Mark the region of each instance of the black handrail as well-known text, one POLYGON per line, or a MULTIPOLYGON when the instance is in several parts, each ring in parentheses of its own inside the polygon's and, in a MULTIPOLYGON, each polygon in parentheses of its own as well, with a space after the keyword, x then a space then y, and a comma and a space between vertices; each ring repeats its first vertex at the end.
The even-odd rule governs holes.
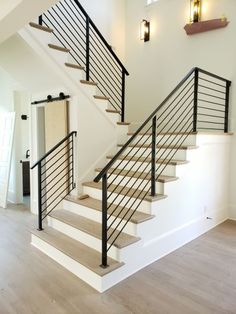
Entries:
POLYGON ((37 166, 38 172, 38 230, 43 230, 43 221, 61 202, 75 187, 74 172, 74 140, 77 135, 77 131, 73 131, 70 133, 51 149, 30 168, 33 169, 37 166))
POLYGON ((141 204, 145 198, 149 199, 157 196, 156 184, 162 174, 173 159, 188 137, 200 130, 220 130, 228 133, 229 96, 231 81, 196 67, 194 67, 144 122, 115 155, 111 160, 96 177, 93 181, 98 182, 102 179, 102 262, 101 267, 108 267, 107 260, 108 252, 141 204), (220 105, 224 110, 218 110, 220 105), (118 162, 114 168, 111 167, 118 162), (223 81, 224 83, 220 83, 217 81, 223 81), (207 88, 207 92, 202 91, 207 88))
POLYGON ((107 98, 110 105, 114 109, 120 114, 121 122, 125 121, 125 83, 126 78, 129 74, 127 70, 118 57, 94 23, 78 0, 61 0, 39 17, 39 24, 54 29, 53 35, 64 47, 70 49, 69 53, 70 55, 76 63, 83 67, 87 81, 93 81, 98 83, 97 88, 100 93, 107 98))

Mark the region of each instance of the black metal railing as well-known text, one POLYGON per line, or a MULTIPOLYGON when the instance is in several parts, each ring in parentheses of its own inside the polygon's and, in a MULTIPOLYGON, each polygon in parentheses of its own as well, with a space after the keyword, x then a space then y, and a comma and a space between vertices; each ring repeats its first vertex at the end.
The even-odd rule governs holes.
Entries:
POLYGON ((231 82, 223 78, 198 68, 193 68, 186 76, 128 140, 106 166, 97 176, 94 181, 99 182, 102 178, 102 267, 107 267, 107 256, 108 252, 144 200, 149 200, 158 197, 157 188, 157 183, 160 177, 182 147, 188 137, 200 130, 216 130, 224 132, 228 132, 229 95, 231 82))
POLYGON ((109 102, 112 108, 119 112, 121 117, 121 121, 124 122, 125 114, 125 83, 126 75, 130 75, 126 69, 91 19, 81 5, 77 0, 62 0, 49 9, 49 10, 39 17, 39 24, 44 25, 53 29, 53 33, 57 40, 65 47, 70 49, 70 55, 74 62, 84 67, 87 81, 91 80, 98 83, 98 88, 101 94, 109 98, 109 102))
POLYGON ((74 170, 74 149, 75 145, 74 143, 77 132, 73 131, 64 138, 31 167, 32 170, 37 167, 38 171, 38 230, 43 230, 43 221, 60 203, 75 187, 74 170))

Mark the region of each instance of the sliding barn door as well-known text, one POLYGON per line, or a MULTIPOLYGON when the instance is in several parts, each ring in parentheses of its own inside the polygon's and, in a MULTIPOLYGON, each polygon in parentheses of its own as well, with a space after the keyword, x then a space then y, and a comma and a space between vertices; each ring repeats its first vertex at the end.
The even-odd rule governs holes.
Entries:
MULTIPOLYGON (((55 150, 53 154, 49 156, 45 165, 44 170, 45 181, 46 187, 44 191, 46 193, 44 201, 44 205, 47 206, 47 212, 49 212, 57 205, 58 201, 58 197, 62 196, 67 193, 68 189, 68 153, 69 155, 67 144, 66 142, 64 145, 55 150)), ((56 101, 58 102, 45 103, 45 147, 47 152, 60 142, 64 138, 68 135, 68 101, 56 101)))
POLYGON ((9 183, 11 165, 12 153, 13 141, 14 137, 15 117, 15 113, 7 113, 3 114, 0 114, 0 207, 5 208, 6 208, 7 204, 7 199, 9 183))

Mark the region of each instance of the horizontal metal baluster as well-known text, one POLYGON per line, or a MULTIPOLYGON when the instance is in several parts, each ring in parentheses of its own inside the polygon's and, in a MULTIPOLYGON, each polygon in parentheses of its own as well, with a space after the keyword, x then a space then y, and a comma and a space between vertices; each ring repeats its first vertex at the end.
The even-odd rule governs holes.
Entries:
MULTIPOLYGON (((175 135, 174 139, 168 144, 167 143, 170 137, 170 135, 168 139, 166 139, 165 143, 162 144, 162 147, 166 147, 164 148, 167 149, 171 147, 173 142, 174 142, 174 140, 180 135, 176 134, 178 135, 175 135)), ((176 131, 181 124, 190 113, 191 113, 192 109, 190 106, 190 109, 179 124, 178 125, 175 130, 176 131)), ((164 155, 164 151, 162 154, 158 156, 158 160, 162 158, 161 157, 164 155)), ((187 122, 191 120, 192 118, 192 116, 190 116, 188 120, 187 121, 187 122)))
POLYGON ((203 123, 216 124, 224 125, 225 124, 220 122, 206 121, 198 120, 199 123, 203 123))
MULTIPOLYGON (((133 156, 130 157, 133 157, 144 147, 140 146, 137 152, 135 152, 133 156)), ((119 166, 119 165, 109 174, 108 178, 110 178, 110 177, 119 166)), ((126 156, 129 156, 130 152, 137 147, 134 146, 127 154, 126 156)), ((130 160, 128 160, 126 164, 122 167, 125 168, 126 168, 126 167, 130 162, 130 160)), ((144 144, 149 140, 151 136, 149 136, 143 144, 142 142, 142 145, 146 145, 144 144)), ((142 155, 138 156, 139 160, 143 155, 145 153, 142 153, 142 155)), ((111 181, 113 182, 110 182, 108 188, 111 185, 113 185, 111 184, 115 181, 111 181)), ((124 158, 120 164, 124 161, 126 161, 125 158, 124 156, 124 158)), ((121 172, 116 176, 120 176, 119 175, 122 171, 121 169, 121 172)), ((132 168, 129 170, 130 172, 133 167, 132 165, 132 168)), ((138 161, 137 159, 136 164, 138 161)))
MULTIPOLYGON (((136 147, 132 147, 129 151, 119 163, 116 168, 118 168, 122 163, 122 162, 126 160, 126 159, 129 155, 135 148, 136 147)), ((136 144, 138 144, 144 137, 145 136, 146 136, 148 132, 151 128, 151 125, 144 134, 140 135, 141 137, 136 144)), ((130 163, 130 159, 128 162, 127 160, 127 164, 123 167, 125 167, 130 163)), ((149 135, 149 136, 145 142, 143 143, 147 143, 146 142, 150 137, 152 135, 149 135)), ((112 174, 113 173, 112 171, 110 175, 109 173, 108 180, 109 178, 112 174)), ((136 154, 135 152, 134 155, 132 157, 136 154)))
POLYGON ((198 86, 203 88, 208 89, 212 91, 213 91, 224 94, 225 96, 226 93, 225 92, 214 89, 200 84, 198 84, 198 86))
POLYGON ((198 116, 204 116, 218 118, 223 118, 224 120, 224 116, 217 116, 208 114, 198 113, 198 116))
MULTIPOLYGON (((54 190, 54 194, 53 194, 46 198, 46 199, 42 204, 43 207, 44 203, 45 205, 47 201, 52 198, 55 194, 56 193, 67 183, 67 181, 71 179, 72 177, 72 175, 68 177, 68 179, 63 182, 55 192, 54 190)), ((53 187, 55 187, 56 183, 55 184, 53 187)), ((51 205, 47 205, 48 207, 51 205)))
MULTIPOLYGON (((106 91, 110 93, 110 97, 114 100, 116 99, 120 104, 121 102, 121 94, 118 94, 118 92, 115 90, 114 92, 114 87, 112 85, 113 89, 109 90, 110 89, 106 90, 106 91), (115 92, 116 91, 116 94, 115 92)), ((96 76, 96 81, 100 84, 100 86, 104 88, 104 89, 106 88, 110 88, 110 84, 107 84, 103 79, 102 80, 100 76, 96 76)), ((95 77, 95 75, 99 75, 99 73, 93 65, 91 63, 91 73, 93 69, 93 74, 95 77)), ((121 105, 120 106, 121 108, 121 105)))
MULTIPOLYGON (((118 188, 125 178, 125 175, 120 181, 109 195, 108 198, 109 199, 112 195, 118 188)), ((126 184, 117 195, 113 201, 113 202, 117 199, 119 195, 126 187, 129 182, 130 182, 134 175, 130 177, 130 178, 126 184)), ((190 110, 188 112, 177 126, 175 130, 174 131, 178 128, 190 112, 191 112, 192 108, 190 108, 190 110)), ((144 159, 143 163, 148 159, 151 154, 151 152, 145 157, 145 161, 144 159)), ((147 165, 143 170, 142 172, 144 172, 147 168, 149 165, 148 163, 147 165)), ((136 172, 141 168, 142 164, 141 164, 136 171, 136 172)), ((140 157, 145 153, 148 148, 142 153, 142 155, 140 157)), ((136 163, 131 167, 133 168, 136 164, 138 162, 134 162, 136 163)), ((192 100, 188 106, 190 107, 192 100)), ((162 153, 160 157, 162 157, 164 153, 162 153)), ((169 135, 169 137, 165 143, 167 142, 170 137, 169 135)), ((145 179, 148 175, 142 180, 144 181, 145 179)), ((137 178, 139 179, 141 176, 141 175, 137 178)), ((132 185, 131 189, 134 185, 132 185)), ((122 200, 121 202, 118 204, 121 204, 122 200)), ((117 178, 116 176, 115 180, 117 178)), ((173 140, 171 143, 172 144, 173 140)), ((140 149, 142 148, 141 146, 140 149)), ((111 184, 108 186, 109 187, 111 184)), ((108 209, 110 208, 109 206, 108 209)), ((170 144, 169 146, 171 146, 170 144)))
POLYGON ((95 80, 92 80, 100 83, 98 84, 97 88, 101 91, 104 96, 110 97, 109 103, 116 109, 118 108, 121 109, 121 101, 117 99, 118 100, 114 99, 114 97, 111 93, 112 91, 107 90, 107 87, 103 87, 105 86, 101 83, 101 81, 99 82, 99 80, 99 78, 95 75, 93 71, 92 70, 90 71, 92 75, 91 77, 95 78, 95 80), (111 100, 114 102, 113 104, 111 101, 111 100))
MULTIPOLYGON (((171 110, 171 116, 168 115, 168 116, 164 118, 161 122, 157 120, 158 121, 158 125, 159 127, 162 126, 162 128, 157 132, 159 133, 164 132, 166 125, 167 127, 171 119, 175 117, 175 115, 181 110, 179 109, 184 109, 182 108, 183 107, 179 108, 178 109, 176 105, 175 108, 171 110), (166 121, 167 117, 169 119, 163 127, 162 124, 162 123, 166 121)), ((183 103, 182 106, 186 104, 186 103, 189 99, 190 98, 193 96, 193 91, 183 103)), ((192 100, 191 101, 192 103, 192 100)), ((166 131, 165 132, 166 134, 166 131)))
MULTIPOLYGON (((96 62, 94 59, 95 58, 91 55, 90 57, 91 59, 95 64, 97 68, 102 74, 103 75, 103 79, 106 78, 106 80, 111 84, 106 83, 107 85, 112 87, 113 91, 113 94, 115 90, 116 92, 120 98, 118 99, 120 99, 122 95, 121 94, 121 86, 118 86, 114 81, 112 82, 107 75, 109 75, 109 73, 104 73, 104 72, 96 62), (116 85, 116 87, 112 84, 115 83, 116 85)), ((91 67, 93 67, 97 74, 101 75, 96 69, 92 63, 91 61, 91 67)))
MULTIPOLYGON (((64 16, 63 10, 69 15, 70 19, 75 23, 78 28, 83 34, 85 36, 86 36, 85 32, 82 31, 85 31, 85 27, 86 21, 85 17, 84 17, 80 20, 73 10, 69 7, 71 6, 67 6, 67 8, 62 4, 64 3, 60 3, 60 4, 61 5, 63 9, 62 11, 60 7, 61 14, 62 13, 64 16), (67 11, 70 9, 71 12, 67 11), (81 29, 81 27, 82 25, 83 29, 81 29)), ((59 8, 59 5, 56 6, 59 8)))
MULTIPOLYGON (((42 195, 42 198, 44 198, 54 187, 56 185, 63 179, 70 174, 70 172, 74 169, 70 168, 72 169, 68 169, 70 170, 64 175, 56 182, 54 184, 54 186, 53 186, 42 195)), ((48 186, 51 184, 48 182, 47 181, 47 186, 48 186)), ((53 181, 52 179, 51 183, 52 181, 53 181)))
MULTIPOLYGON (((64 182, 63 183, 51 196, 47 198, 46 202, 45 201, 42 205, 46 204, 46 203, 49 199, 51 199, 52 196, 56 196, 55 195, 58 191, 61 196, 68 188, 69 188, 70 184, 62 191, 59 190, 67 183, 65 182, 69 181, 71 178, 72 180, 72 174, 68 179, 68 180, 66 181, 64 182)), ((48 204, 47 204, 47 208, 49 208, 57 199, 59 195, 57 195, 55 199, 48 204)), ((46 209, 43 211, 44 212, 46 209)), ((61 200, 62 202, 62 199, 61 200)))
MULTIPOLYGON (((65 198, 68 194, 69 195, 71 191, 73 191, 74 188, 72 183, 70 183, 66 189, 61 193, 63 193, 67 190, 68 190, 67 194, 63 197, 65 198), (68 188, 71 186, 71 189, 68 188)), ((55 205, 52 209, 50 209, 48 213, 45 215, 43 219, 44 219, 49 215, 50 215, 51 212, 61 203, 63 199, 60 199, 55 205)))
MULTIPOLYGON (((56 163, 62 159, 62 157, 63 157, 68 154, 68 151, 65 153, 60 157, 52 164, 41 174, 43 175, 47 172, 45 171, 49 171, 53 166, 55 166, 56 163)), ((62 164, 63 166, 64 161, 57 167, 59 168, 62 164)), ((69 155, 67 159, 70 158, 70 155, 69 155)))
MULTIPOLYGON (((73 142, 71 140, 69 144, 67 144, 58 151, 56 151, 54 156, 53 156, 49 159, 46 158, 44 163, 43 166, 46 166, 47 163, 51 161, 58 156, 56 155, 58 154, 65 149, 68 149, 67 153, 68 152, 73 148, 67 146, 73 142)), ((64 153, 63 157, 65 155, 64 153)), ((55 161, 54 162, 55 164, 55 161)))
POLYGON ((216 103, 208 100, 200 99, 199 97, 198 101, 201 102, 203 102, 216 105, 218 106, 225 107, 225 105, 223 104, 216 103))
POLYGON ((219 86, 225 88, 225 86, 212 81, 206 79, 199 76, 199 79, 205 81, 219 86))
POLYGON ((226 101, 225 100, 225 98, 220 97, 213 95, 202 92, 197 92, 201 95, 202 95, 215 98, 222 100, 226 101))
MULTIPOLYGON (((53 172, 51 173, 45 177, 42 181, 42 183, 43 183, 47 184, 46 180, 50 177, 52 176, 50 175, 54 173, 53 172)), ((65 168, 61 169, 60 172, 62 172, 66 170, 68 166, 70 166, 72 163, 72 161, 70 161, 65 168)), ((53 179, 53 177, 50 182, 49 180, 49 183, 51 183, 53 179)), ((46 186, 42 189, 42 190, 46 188, 46 186)))
MULTIPOLYGON (((66 33, 65 32, 62 26, 59 25, 61 24, 58 24, 63 31, 64 33, 64 35, 61 34, 57 28, 57 32, 63 40, 64 42, 61 42, 63 41, 59 39, 58 35, 54 34, 64 47, 66 42, 67 47, 65 48, 71 49, 76 55, 80 60, 81 58, 78 54, 74 49, 72 44, 74 42, 68 34, 66 33), (65 35, 69 38, 66 40, 65 35), (67 42, 69 41, 67 40, 69 39, 72 43, 67 42)), ((54 23, 46 16, 47 19, 52 26, 52 27, 56 29, 55 22, 58 23, 56 20, 54 23)), ((85 55, 83 51, 77 46, 76 47, 83 57, 85 57, 85 55)), ((49 14, 53 17, 51 13, 49 11, 49 14)))
POLYGON ((108 58, 104 59, 105 57, 104 53, 103 52, 99 46, 97 44, 93 37, 90 35, 92 40, 91 41, 91 45, 96 52, 99 56, 100 58, 104 63, 110 70, 113 74, 115 72, 118 76, 119 77, 115 76, 118 81, 121 81, 122 80, 122 76, 119 72, 123 73, 121 71, 121 69, 119 69, 120 71, 114 68, 112 69, 109 67, 113 65, 112 64, 109 60, 108 58), (100 49, 100 51, 97 50, 100 49), (109 62, 109 66, 108 64, 109 62))
MULTIPOLYGON (((171 106, 175 105, 175 102, 178 98, 186 89, 189 85, 189 84, 184 88, 180 91, 180 92, 173 100, 165 110, 166 111, 164 111, 160 114, 159 114, 157 118, 158 124, 160 124, 160 121, 159 120, 163 115, 165 113, 169 110, 171 110, 171 106)), ((193 87, 193 84, 182 97, 179 101, 180 102, 188 93, 193 87)), ((193 79, 189 82, 190 83, 191 83, 193 79)))
POLYGON ((108 56, 109 56, 112 61, 114 65, 117 69, 118 70, 122 69, 121 68, 119 64, 117 62, 114 57, 104 44, 101 40, 97 35, 97 34, 94 30, 92 26, 91 29, 92 32, 95 36, 98 41, 99 43, 100 41, 100 46, 106 51, 108 56))
POLYGON ((226 111, 217 109, 206 107, 198 106, 199 109, 210 110, 210 111, 223 112, 223 113, 226 111))

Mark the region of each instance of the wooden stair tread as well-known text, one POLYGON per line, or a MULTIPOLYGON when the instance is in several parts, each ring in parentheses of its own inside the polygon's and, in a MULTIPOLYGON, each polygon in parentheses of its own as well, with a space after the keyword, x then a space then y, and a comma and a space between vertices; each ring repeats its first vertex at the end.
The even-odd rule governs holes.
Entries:
MULTIPOLYGON (((66 210, 54 210, 50 215, 50 216, 67 224, 96 238, 101 240, 102 230, 102 225, 99 223, 92 220, 76 214, 66 210)), ((115 239, 118 234, 120 232, 116 230, 115 231, 113 235, 111 237, 108 242, 110 244, 115 240, 114 245, 115 247, 120 248, 120 249, 128 246, 140 240, 140 238, 122 232, 116 240, 115 239)), ((114 230, 115 229, 110 228, 108 232, 108 237, 114 230)))
POLYGON ((109 101, 111 99, 109 97, 97 95, 94 95, 94 98, 100 100, 105 100, 109 101))
POLYGON ((95 86, 99 84, 93 81, 81 80, 79 81, 83 84, 95 86))
POLYGON ((37 237, 46 242, 74 260, 97 274, 97 275, 102 276, 107 274, 124 265, 124 263, 121 263, 110 258, 108 258, 108 265, 110 266, 104 269, 98 266, 101 264, 101 253, 77 241, 50 227, 45 227, 44 231, 33 230, 31 231, 33 235, 37 236, 37 237))
MULTIPOLYGON (((118 193, 122 195, 126 195, 129 197, 137 198, 141 200, 144 197, 144 200, 151 202, 158 201, 166 198, 168 196, 161 194, 157 194, 157 195, 153 197, 147 194, 145 197, 143 196, 146 194, 146 191, 142 191, 137 189, 131 189, 128 187, 124 187, 119 185, 112 184, 108 189, 109 192, 112 192, 116 187, 116 191, 113 193, 118 193)), ((85 186, 97 189, 102 190, 102 183, 100 182, 97 183, 92 181, 91 182, 87 182, 83 183, 83 186, 85 186)))
POLYGON ((53 44, 48 44, 49 48, 57 50, 63 52, 70 52, 70 49, 60 46, 53 44))
POLYGON ((113 113, 120 114, 121 112, 117 110, 110 109, 106 109, 106 112, 111 113, 113 113))
MULTIPOLYGON (((111 172, 116 175, 132 177, 137 178, 149 180, 151 180, 151 175, 143 172, 139 172, 130 170, 124 170, 111 168, 108 171, 108 173, 112 173, 111 172)), ((172 176, 160 175, 157 181, 158 182, 163 183, 172 182, 178 180, 178 177, 172 176)), ((98 168, 94 171, 100 172, 104 169, 102 168, 98 168)))
MULTIPOLYGON (((178 147, 178 151, 179 150, 185 150, 196 149, 199 147, 195 145, 183 145, 179 147, 178 146, 171 145, 169 147, 168 143, 167 145, 157 145, 156 148, 161 149, 177 149, 177 148, 178 147)), ((131 144, 127 146, 129 147, 133 147, 142 148, 140 147, 146 148, 150 148, 151 150, 152 144, 131 144)), ((121 147, 125 146, 123 145, 125 144, 119 144, 116 146, 121 147)))
MULTIPOLYGON (((76 196, 68 195, 65 200, 73 202, 85 207, 91 208, 98 211, 102 212, 102 201, 91 197, 81 200, 76 196)), ((140 212, 141 211, 136 211, 131 218, 130 222, 137 224, 144 222, 153 218, 154 218, 154 215, 152 215, 140 212)), ((108 210, 108 214, 111 214, 115 209, 115 212, 111 215, 116 217, 118 217, 117 216, 122 218, 124 216, 122 211, 122 213, 119 212, 124 208, 118 205, 117 209, 115 204, 110 205, 108 202, 108 207, 111 206, 108 210)), ((124 209, 125 214, 126 213, 128 209, 124 209)), ((133 210, 130 210, 130 213, 133 213, 133 210)))
POLYGON ((69 63, 65 63, 65 66, 71 68, 82 70, 84 70, 84 67, 78 64, 69 63))
POLYGON ((128 122, 117 122, 117 125, 130 125, 130 123, 128 122))
MULTIPOLYGON (((175 159, 171 160, 165 159, 167 160, 159 160, 158 159, 157 164, 167 164, 176 166, 177 165, 181 165, 189 163, 189 161, 183 160, 177 160, 175 159)), ((117 158, 119 160, 124 160, 128 161, 129 160, 134 161, 147 162, 151 162, 151 158, 142 157, 138 157, 126 156, 122 155, 117 158)), ((109 155, 108 154, 107 159, 111 159, 115 156, 109 155)))
POLYGON ((54 30, 48 27, 44 26, 41 25, 33 22, 30 22, 29 25, 34 28, 44 31, 50 33, 52 33, 54 30))

